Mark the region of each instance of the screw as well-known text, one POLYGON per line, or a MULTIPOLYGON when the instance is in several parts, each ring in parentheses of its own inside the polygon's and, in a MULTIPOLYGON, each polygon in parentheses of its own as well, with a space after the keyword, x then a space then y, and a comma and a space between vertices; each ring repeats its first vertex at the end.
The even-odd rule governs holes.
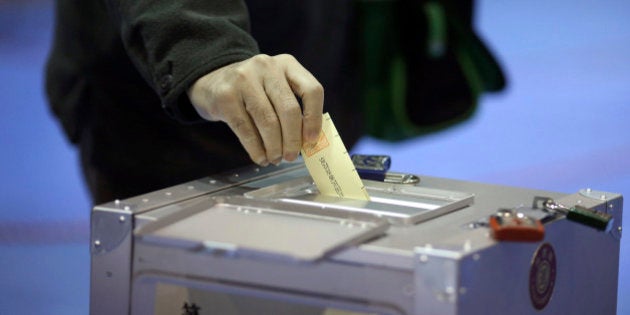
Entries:
POLYGON ((420 259, 420 262, 425 263, 429 262, 428 261, 428 256, 426 255, 421 255, 419 259, 420 259))

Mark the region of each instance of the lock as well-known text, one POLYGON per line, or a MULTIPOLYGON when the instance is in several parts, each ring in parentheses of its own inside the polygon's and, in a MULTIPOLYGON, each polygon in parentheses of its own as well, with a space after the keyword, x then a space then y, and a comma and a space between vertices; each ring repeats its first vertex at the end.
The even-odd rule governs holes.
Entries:
POLYGON ((386 174, 389 169, 391 165, 391 158, 386 155, 365 155, 355 154, 350 157, 359 175, 363 179, 367 179, 371 180, 382 181, 386 178, 386 174))
POLYGON ((542 201, 542 209, 555 216, 564 215, 567 220, 575 222, 594 228, 598 230, 607 232, 611 229, 613 221, 612 215, 599 211, 591 209, 578 205, 570 208, 556 202, 552 199, 544 197, 534 197, 534 208, 537 208, 540 202, 542 201))
POLYGON ((414 185, 420 182, 420 178, 416 175, 396 172, 389 172, 391 164, 391 158, 386 155, 369 155, 353 154, 351 159, 361 179, 380 181, 389 183, 400 184, 414 185))
POLYGON ((490 216, 488 224, 491 230, 493 238, 500 241, 527 242, 537 242, 544 239, 545 232, 543 224, 537 219, 528 216, 520 212, 510 209, 499 209, 496 214, 490 216))

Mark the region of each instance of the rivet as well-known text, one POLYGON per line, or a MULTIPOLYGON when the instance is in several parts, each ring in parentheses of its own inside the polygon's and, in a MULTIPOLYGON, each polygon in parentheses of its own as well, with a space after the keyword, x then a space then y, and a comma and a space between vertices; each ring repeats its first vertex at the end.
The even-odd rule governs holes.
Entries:
POLYGON ((130 207, 128 206, 124 206, 123 210, 124 209, 126 211, 130 211, 130 207))
POLYGON ((194 188, 194 186, 190 185, 188 186, 187 187, 188 190, 193 190, 194 188))
POLYGON ((472 257, 474 261, 476 261, 480 260, 481 257, 480 254, 476 253, 475 255, 474 253, 472 257))
POLYGON ((420 259, 420 262, 424 263, 428 262, 428 256, 423 254, 424 255, 421 255, 419 259, 420 259))
POLYGON ((149 200, 150 199, 144 198, 142 200, 143 203, 147 203, 149 200))
POLYGON ((124 218, 126 217, 121 215, 119 218, 119 222, 123 223, 123 221, 124 223, 126 219, 124 218))
POLYGON ((95 240, 94 243, 95 246, 97 247, 101 246, 101 244, 100 240, 95 240))
POLYGON ((467 252, 471 251, 472 247, 471 241, 470 240, 466 240, 463 247, 463 250, 467 252))
POLYGON ((239 175, 237 172, 235 175, 234 173, 234 177, 237 177, 238 179, 239 175))
POLYGON ((167 196, 171 196, 173 194, 170 192, 165 192, 166 197, 167 196))
POLYGON ((260 168, 255 168, 254 171, 256 172, 260 172, 260 168))
POLYGON ((113 202, 117 205, 120 204, 120 200, 118 199, 117 199, 113 202))
POLYGON ((208 182, 211 184, 216 184, 217 181, 213 179, 208 182))

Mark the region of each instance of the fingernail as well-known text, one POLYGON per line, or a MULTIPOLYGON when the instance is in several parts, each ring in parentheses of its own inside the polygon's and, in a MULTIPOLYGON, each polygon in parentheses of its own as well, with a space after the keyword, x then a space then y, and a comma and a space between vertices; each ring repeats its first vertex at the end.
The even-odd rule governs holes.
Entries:
POLYGON ((265 167, 269 165, 269 161, 268 163, 267 159, 262 159, 262 160, 256 163, 257 164, 260 166, 265 167))
POLYGON ((275 165, 281 164, 279 163, 282 161, 282 157, 279 157, 273 160, 272 161, 271 163, 275 165))
POLYGON ((313 146, 314 145, 318 142, 319 138, 320 132, 316 132, 318 133, 311 133, 309 136, 309 144, 310 142, 313 146))
POLYGON ((297 153, 289 153, 284 156, 284 159, 288 161, 292 161, 296 159, 297 157, 297 153))

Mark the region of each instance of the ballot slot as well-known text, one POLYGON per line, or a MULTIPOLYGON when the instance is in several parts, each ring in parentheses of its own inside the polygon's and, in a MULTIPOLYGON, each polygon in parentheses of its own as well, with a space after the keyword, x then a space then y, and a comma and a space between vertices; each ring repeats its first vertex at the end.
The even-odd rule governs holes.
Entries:
POLYGON ((230 257, 265 259, 290 262, 306 262, 318 260, 343 247, 356 245, 385 233, 390 224, 385 220, 369 214, 351 213, 334 209, 323 210, 321 206, 291 204, 277 200, 257 200, 238 195, 204 198, 187 206, 183 211, 187 214, 164 218, 143 227, 135 233, 143 242, 164 246, 177 247, 189 250, 230 257))
POLYGON ((416 224, 450 212, 458 210, 470 205, 474 202, 474 195, 470 193, 445 190, 422 187, 388 183, 368 180, 363 180, 370 197, 370 201, 334 197, 321 195, 309 175, 261 188, 245 193, 245 197, 259 200, 272 199, 298 205, 310 205, 332 210, 373 215, 387 219, 392 224, 401 225, 416 224))

